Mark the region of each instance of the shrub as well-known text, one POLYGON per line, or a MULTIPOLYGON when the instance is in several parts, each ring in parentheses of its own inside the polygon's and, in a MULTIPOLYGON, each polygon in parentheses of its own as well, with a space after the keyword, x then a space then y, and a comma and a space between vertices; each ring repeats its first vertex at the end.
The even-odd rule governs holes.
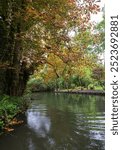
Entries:
POLYGON ((24 98, 16 97, 12 97, 5 95, 4 95, 0 97, 0 129, 2 129, 5 124, 9 123, 9 122, 15 115, 21 111, 23 111, 28 104, 27 103, 29 102, 25 101, 25 100, 24 98))

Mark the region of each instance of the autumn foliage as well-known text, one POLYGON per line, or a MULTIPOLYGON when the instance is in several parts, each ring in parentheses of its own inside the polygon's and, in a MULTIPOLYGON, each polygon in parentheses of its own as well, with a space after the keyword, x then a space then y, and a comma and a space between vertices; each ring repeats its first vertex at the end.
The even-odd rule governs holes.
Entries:
MULTIPOLYGON (((82 2, 77 0, 17 0, 19 1, 11 0, 6 1, 0 0, 0 44, 0 81, 1 83, 0 88, 0 92, 5 94, 12 95, 22 95, 26 87, 26 84, 29 79, 29 76, 39 67, 49 66, 50 75, 55 77, 62 76, 63 73, 66 76, 75 72, 75 70, 79 70, 79 74, 81 75, 82 69, 73 68, 77 60, 77 65, 81 63, 84 65, 89 65, 93 61, 86 61, 91 59, 91 57, 86 57, 85 51, 88 47, 89 40, 89 36, 86 35, 86 40, 80 47, 76 45, 75 41, 72 37, 71 33, 74 32, 75 34, 80 33, 86 34, 87 29, 89 28, 89 32, 93 27, 93 25, 90 21, 91 14, 95 14, 100 11, 99 4, 93 0, 83 0, 82 2)), ((81 41, 85 40, 82 37, 81 41)))

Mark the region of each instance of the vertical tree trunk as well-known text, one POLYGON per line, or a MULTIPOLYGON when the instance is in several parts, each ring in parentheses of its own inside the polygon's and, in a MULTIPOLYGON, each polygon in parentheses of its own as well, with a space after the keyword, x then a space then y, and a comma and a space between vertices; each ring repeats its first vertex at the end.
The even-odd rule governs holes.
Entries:
POLYGON ((6 94, 9 95, 18 96, 22 95, 25 89, 27 80, 28 80, 29 74, 29 72, 27 68, 26 69, 26 65, 24 69, 23 67, 20 62, 21 62, 22 56, 22 40, 20 34, 22 30, 22 20, 18 18, 17 19, 15 14, 19 12, 20 13, 21 11, 23 16, 23 14, 26 0, 16 1, 6 0, 8 1, 0 1, 0 6, 1 4, 0 11, 0 56, 0 93, 6 94))

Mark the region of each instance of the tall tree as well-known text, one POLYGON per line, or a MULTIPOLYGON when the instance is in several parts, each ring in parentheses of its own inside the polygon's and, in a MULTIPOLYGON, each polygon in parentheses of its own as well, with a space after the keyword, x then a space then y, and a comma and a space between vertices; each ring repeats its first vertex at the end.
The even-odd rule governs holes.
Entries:
POLYGON ((0 92, 5 94, 12 95, 22 95, 26 86, 26 83, 28 79, 30 74, 33 73, 34 68, 40 63, 42 63, 39 58, 40 56, 44 58, 49 52, 58 53, 59 56, 61 52, 61 45, 65 46, 69 51, 69 45, 70 37, 67 35, 73 30, 85 30, 89 22, 91 13, 97 13, 99 10, 99 6, 92 0, 84 0, 82 3, 76 0, 33 0, 0 0, 0 60, 0 92))

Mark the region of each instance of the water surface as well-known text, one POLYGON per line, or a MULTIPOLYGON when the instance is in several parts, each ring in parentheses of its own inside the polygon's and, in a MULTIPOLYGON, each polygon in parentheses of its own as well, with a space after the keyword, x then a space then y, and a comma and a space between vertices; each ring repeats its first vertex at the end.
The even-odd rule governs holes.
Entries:
POLYGON ((25 123, 21 126, 17 127, 14 132, 12 132, 6 135, 2 135, 0 138, 0 150, 104 150, 105 148, 104 143, 105 145, 105 111, 104 106, 105 102, 104 100, 104 96, 93 96, 73 94, 65 94, 43 93, 36 93, 32 95, 32 103, 30 107, 26 112, 25 123))

